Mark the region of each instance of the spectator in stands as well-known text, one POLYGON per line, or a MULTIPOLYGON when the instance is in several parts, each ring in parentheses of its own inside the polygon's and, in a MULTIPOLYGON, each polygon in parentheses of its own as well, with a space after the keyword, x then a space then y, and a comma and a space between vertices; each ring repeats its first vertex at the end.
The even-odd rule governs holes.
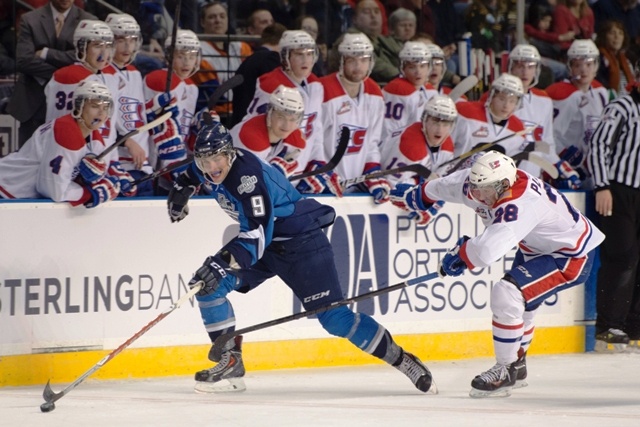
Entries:
POLYGON ((552 30, 553 14, 552 10, 547 6, 540 5, 536 6, 532 5, 529 10, 528 21, 525 25, 525 31, 528 37, 530 44, 536 47, 541 56, 542 64, 551 69, 553 73, 553 81, 559 81, 568 77, 567 66, 563 63, 558 61, 561 57, 561 43, 567 41, 572 41, 575 36, 574 32, 570 31, 564 34, 559 34, 552 30))
POLYGON ((247 34, 260 36, 265 29, 267 27, 271 25, 275 22, 273 16, 269 10, 261 9, 257 9, 252 12, 247 21, 247 26, 246 30, 247 34))
POLYGON ((629 38, 631 50, 636 58, 640 57, 640 7, 637 0, 599 0, 591 5, 595 19, 596 31, 599 32, 601 25, 610 20, 617 20, 622 22, 629 38))
MULTIPOLYGON (((558 0, 558 3, 554 10, 553 24, 555 31, 559 34, 566 34, 572 31, 576 39, 591 39, 594 33, 594 15, 586 0, 558 0)), ((569 39, 560 43, 561 48, 565 53, 572 43, 569 39)))
POLYGON ((236 74, 243 75, 244 81, 242 85, 233 88, 233 112, 231 124, 233 126, 240 122, 247 113, 248 108, 255 92, 257 79, 262 75, 267 73, 281 66, 279 41, 286 28, 282 25, 277 23, 266 27, 261 36, 260 45, 255 49, 253 54, 246 59, 238 68, 236 74))
POLYGON ((336 39, 342 34, 352 27, 353 23, 353 19, 355 12, 349 0, 308 0, 305 6, 306 13, 315 17, 324 35, 328 46, 334 46, 336 39), (327 23, 324 19, 328 19, 327 23))
MULTIPOLYGON (((460 82, 461 78, 447 69, 446 56, 442 48, 434 43, 432 37, 426 34, 420 34, 415 37, 413 41, 419 41, 425 44, 429 50, 432 58, 431 61, 431 70, 428 79, 429 82, 440 94, 447 95, 451 92, 452 88, 460 82)), ((461 96, 456 102, 466 101, 468 99, 464 96, 461 96)))
MULTIPOLYGON (((206 107, 208 98, 218 86, 233 76, 243 60, 252 53, 251 47, 243 41, 226 41, 201 41, 202 59, 200 66, 200 71, 193 76, 193 81, 199 86, 199 96, 196 111, 206 107)), ((229 22, 227 10, 227 5, 217 1, 203 5, 200 22, 203 28, 204 34, 229 35, 229 22)), ((232 92, 228 92, 228 94, 222 97, 214 109, 220 116, 229 115, 232 111, 232 92)))
POLYGON ((635 80, 635 75, 633 66, 626 55, 626 49, 628 45, 628 37, 622 22, 613 20, 603 22, 596 41, 601 55, 600 60, 600 65, 595 79, 610 91, 613 98, 629 94, 626 88, 627 84, 635 80))
POLYGON ((327 63, 327 45, 322 42, 322 38, 320 38, 318 23, 314 17, 309 15, 303 15, 296 20, 295 29, 299 29, 307 32, 316 42, 319 52, 318 59, 314 65, 312 72, 319 77, 323 76, 327 74, 326 61, 327 63))
POLYGON ((471 34, 471 42, 473 47, 485 50, 491 49, 497 53, 511 49, 511 43, 515 42, 514 33, 516 20, 515 7, 515 2, 508 0, 473 0, 465 12, 465 22, 466 28, 471 34))
MULTIPOLYGON (((436 25, 429 2, 421 0, 387 0, 385 3, 386 13, 390 16, 395 11, 400 8, 403 8, 413 12, 416 19, 416 32, 425 32, 435 37, 435 29, 436 25)), ((390 28, 392 28, 391 22, 389 24, 390 28)))
POLYGON ((411 40, 416 35, 416 15, 408 9, 400 8, 394 11, 389 17, 390 35, 403 42, 411 40))
POLYGON ((20 122, 20 126, 18 140, 21 147, 39 126, 45 122, 46 112, 46 100, 44 92, 44 86, 57 69, 72 64, 75 60, 75 51, 73 43, 73 33, 78 23, 83 19, 91 19, 95 17, 74 6, 72 0, 51 0, 47 5, 22 15, 19 32, 16 52, 16 60, 17 70, 20 74, 7 110, 12 116, 20 122))

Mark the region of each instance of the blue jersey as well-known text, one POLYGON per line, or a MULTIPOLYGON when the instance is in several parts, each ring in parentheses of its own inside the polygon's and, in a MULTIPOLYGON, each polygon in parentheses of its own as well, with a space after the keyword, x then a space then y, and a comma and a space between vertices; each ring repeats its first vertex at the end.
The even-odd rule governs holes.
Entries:
MULTIPOLYGON (((312 199, 304 199, 282 173, 250 152, 236 148, 237 156, 227 176, 221 185, 213 185, 213 195, 223 210, 232 218, 240 224, 240 233, 220 250, 228 251, 243 269, 255 264, 263 256, 265 249, 272 241, 288 239, 330 225, 335 217, 335 211, 330 206, 323 205, 312 199)), ((204 183, 203 174, 192 163, 192 168, 204 183)))

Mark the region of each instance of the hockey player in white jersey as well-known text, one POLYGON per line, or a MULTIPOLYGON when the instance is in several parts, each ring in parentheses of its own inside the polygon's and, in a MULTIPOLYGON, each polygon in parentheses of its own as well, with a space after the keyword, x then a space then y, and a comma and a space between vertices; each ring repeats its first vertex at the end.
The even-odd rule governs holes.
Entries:
POLYGON ((464 204, 476 212, 486 227, 480 235, 473 237, 464 236, 458 240, 457 245, 442 258, 439 270, 443 276, 460 276, 467 269, 489 266, 507 254, 514 246, 518 247, 511 269, 492 288, 490 304, 493 316, 492 325, 494 349, 497 361, 495 366, 475 377, 471 383, 471 397, 508 396, 513 387, 523 386, 527 374, 525 354, 521 347, 521 341, 526 339, 527 331, 534 327, 534 316, 542 302, 560 291, 582 283, 588 278, 593 262, 593 251, 604 239, 604 235, 559 192, 539 179, 517 168, 512 159, 498 152, 490 151, 478 159, 470 169, 458 171, 446 177, 435 179, 418 186, 394 190, 392 197, 418 210, 437 200, 464 204))
MULTIPOLYGON (((347 127, 350 131, 350 140, 345 154, 335 169, 340 177, 351 179, 380 169, 380 142, 382 135, 382 125, 384 114, 384 101, 378 84, 369 77, 374 65, 374 48, 367 36, 361 33, 346 33, 338 48, 340 55, 340 70, 320 79, 326 91, 322 107, 324 122, 324 147, 325 159, 331 158, 335 151, 342 128, 347 127)), ((373 197, 376 204, 387 202, 391 186, 385 178, 364 181, 364 186, 353 186, 345 190, 350 192, 359 191, 368 191, 373 197)))
MULTIPOLYGON (((70 113, 73 108, 73 98, 74 92, 80 82, 84 80, 96 81, 105 84, 114 98, 118 96, 119 89, 113 72, 105 71, 113 56, 113 44, 114 38, 113 33, 106 23, 96 20, 82 20, 75 29, 73 39, 76 52, 77 63, 61 68, 55 72, 45 87, 45 93, 47 105, 46 120, 48 122, 70 113)), ((105 144, 110 145, 116 141, 116 133, 114 128, 115 118, 115 108, 111 116, 105 123, 101 131, 105 144)))
POLYGON ((423 42, 407 41, 399 53, 402 75, 390 81, 382 90, 385 104, 385 115, 383 125, 383 140, 392 135, 394 131, 420 121, 425 104, 432 97, 437 94, 437 90, 430 84, 428 80, 431 69, 431 52, 423 42))
POLYGON ((582 188, 589 189, 593 186, 585 164, 588 143, 600 120, 601 115, 608 101, 608 92, 600 83, 595 80, 600 60, 599 50, 591 40, 574 40, 567 52, 567 64, 569 69, 570 79, 552 84, 546 90, 553 101, 554 111, 554 133, 557 152, 562 160, 566 160, 580 175, 583 180, 582 188))
POLYGON ((119 167, 115 150, 108 154, 101 161, 96 158, 106 147, 99 130, 111 114, 113 107, 113 99, 107 87, 99 82, 82 81, 74 92, 72 113, 56 119, 39 127, 33 135, 19 151, 0 159, 0 198, 14 199, 37 198, 49 198, 56 202, 68 202, 73 206, 83 205, 92 208, 115 198, 121 191, 127 196, 135 194, 136 189, 133 184, 133 178, 119 167))
MULTIPOLYGON (((190 127, 196 125, 194 120, 198 89, 190 77, 198 71, 201 58, 201 51, 200 42, 196 34, 189 30, 182 30, 178 29, 176 37, 175 48, 172 53, 172 38, 168 37, 165 43, 165 53, 168 61, 172 61, 168 68, 153 71, 144 77, 144 93, 147 122, 154 120, 168 110, 172 112, 172 117, 161 125, 151 131, 152 147, 152 153, 151 166, 157 169, 161 169, 186 158, 187 152, 185 141, 190 133, 190 127), (170 93, 165 93, 169 73, 170 75, 170 93)), ((170 188, 169 184, 160 179, 158 190, 163 193, 170 188)), ((174 171, 172 175, 177 176, 184 168, 174 171)))
MULTIPOLYGON (((514 114, 521 104, 524 92, 522 83, 520 79, 508 73, 504 73, 492 82, 487 100, 483 102, 465 102, 457 104, 459 117, 451 136, 455 145, 454 155, 458 156, 478 146, 495 141, 506 136, 511 136, 492 148, 512 156, 525 150, 530 142, 526 140, 525 136, 516 134, 525 130, 523 123, 514 114)), ((441 171, 442 176, 448 171, 441 171)))
POLYGON ((317 77, 312 73, 312 69, 318 58, 319 52, 315 41, 307 32, 300 30, 284 31, 279 43, 280 54, 282 66, 260 76, 256 84, 254 95, 243 121, 258 114, 265 113, 269 103, 269 95, 280 85, 298 89, 302 95, 305 107, 305 111, 300 126, 303 135, 310 145, 322 145, 323 126, 321 107, 324 95, 323 87, 317 77))
MULTIPOLYGON (((119 92, 115 102, 116 129, 119 137, 124 135, 144 125, 146 121, 144 106, 145 102, 143 90, 143 82, 141 74, 132 63, 136 56, 142 44, 142 37, 139 25, 131 15, 113 13, 108 15, 105 21, 114 34, 114 54, 111 64, 105 68, 105 72, 115 76, 118 86, 119 92)), ((146 131, 126 140, 118 149, 121 166, 138 180, 154 171, 149 162, 149 135, 146 131)), ((147 181, 138 188, 137 196, 153 196, 152 181, 147 181)))
MULTIPOLYGON (((432 43, 425 43, 432 58, 431 61, 431 69, 429 75, 428 80, 431 85, 439 94, 448 95, 452 92, 452 88, 441 84, 447 71, 445 54, 441 47, 432 43)), ((457 102, 455 103, 468 101, 467 96, 463 95, 457 99, 453 101, 457 102)))

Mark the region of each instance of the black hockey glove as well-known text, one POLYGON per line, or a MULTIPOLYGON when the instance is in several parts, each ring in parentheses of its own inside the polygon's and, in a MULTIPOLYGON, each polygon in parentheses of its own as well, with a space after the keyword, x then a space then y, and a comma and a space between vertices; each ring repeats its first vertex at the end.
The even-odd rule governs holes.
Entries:
POLYGON ((174 182, 169 194, 167 202, 168 206, 168 213, 172 223, 181 221, 183 219, 188 215, 189 209, 187 204, 191 196, 197 192, 197 186, 189 185, 182 186, 178 182, 174 182))
POLYGON ((189 284, 190 288, 194 286, 200 281, 204 282, 202 289, 196 294, 199 296, 206 296, 216 291, 221 280, 227 277, 227 273, 224 267, 228 267, 228 264, 222 260, 219 256, 209 256, 202 265, 195 273, 189 284))

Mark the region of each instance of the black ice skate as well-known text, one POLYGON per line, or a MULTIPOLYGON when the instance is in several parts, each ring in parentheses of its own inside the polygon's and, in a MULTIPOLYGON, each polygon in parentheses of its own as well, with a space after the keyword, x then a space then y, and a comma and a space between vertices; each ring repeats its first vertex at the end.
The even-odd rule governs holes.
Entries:
POLYGON ((431 394, 437 394, 438 390, 436 385, 429 370, 417 357, 410 353, 403 351, 403 353, 398 364, 394 366, 409 378, 419 391, 431 394))
POLYGON ((595 350, 597 352, 624 352, 630 341, 628 335, 620 329, 611 328, 607 330, 596 334, 595 339, 596 337, 595 350))
POLYGON ((513 388, 515 389, 529 386, 526 380, 527 376, 526 353, 523 353, 517 360, 514 364, 516 371, 516 382, 513 388))
POLYGON ((472 388, 469 394, 472 398, 495 397, 509 397, 516 382, 516 362, 509 365, 496 364, 489 370, 482 373, 474 378, 471 383, 472 388))
POLYGON ((194 388, 196 392, 205 393, 228 392, 238 392, 243 391, 247 388, 242 378, 245 374, 245 370, 242 358, 241 350, 242 336, 234 337, 233 347, 223 352, 220 360, 217 365, 211 368, 197 372, 195 375, 196 384, 194 388))

